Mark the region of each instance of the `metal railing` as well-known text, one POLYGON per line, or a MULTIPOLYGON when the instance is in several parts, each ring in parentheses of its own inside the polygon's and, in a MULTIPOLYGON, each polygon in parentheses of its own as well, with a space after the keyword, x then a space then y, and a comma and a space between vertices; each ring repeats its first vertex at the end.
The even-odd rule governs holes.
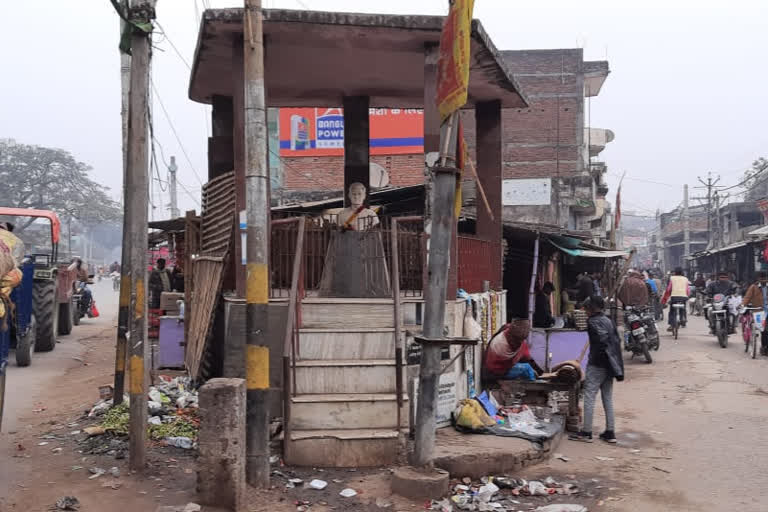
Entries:
POLYGON ((295 364, 300 324, 300 305, 303 297, 302 258, 304 243, 306 219, 302 217, 294 217, 296 218, 272 220, 272 232, 281 231, 281 227, 296 224, 295 235, 295 240, 290 285, 288 299, 288 311, 285 329, 282 363, 283 369, 283 419, 284 441, 290 443, 291 435, 291 399, 296 388, 295 364))

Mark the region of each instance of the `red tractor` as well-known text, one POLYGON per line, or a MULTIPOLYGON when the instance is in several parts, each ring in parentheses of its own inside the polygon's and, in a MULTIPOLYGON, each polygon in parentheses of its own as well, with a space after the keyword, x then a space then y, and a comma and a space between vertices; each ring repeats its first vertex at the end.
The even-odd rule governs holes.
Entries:
POLYGON ((57 334, 69 335, 73 327, 72 295, 76 274, 74 270, 68 270, 69 262, 58 262, 61 223, 56 213, 50 211, 30 209, 0 207, 0 221, 13 223, 16 227, 15 233, 25 244, 26 255, 30 257, 34 264, 34 277, 32 309, 36 322, 35 351, 50 351, 55 348, 57 334), (18 226, 22 222, 26 228, 19 233, 18 226))

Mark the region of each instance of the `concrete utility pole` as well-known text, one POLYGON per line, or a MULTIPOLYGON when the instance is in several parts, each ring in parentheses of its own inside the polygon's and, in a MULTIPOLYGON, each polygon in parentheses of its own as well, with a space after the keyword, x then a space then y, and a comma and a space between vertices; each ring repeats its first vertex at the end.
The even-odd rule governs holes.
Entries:
POLYGON ((687 259, 690 255, 690 234, 689 211, 689 193, 688 186, 686 183, 684 186, 683 215, 684 243, 684 265, 682 266, 687 266, 687 259))
POLYGON ((722 236, 720 214, 720 198, 716 190, 713 196, 714 205, 713 209, 715 224, 715 248, 720 248, 722 241, 722 236))
POLYGON ((269 359, 269 346, 266 338, 268 318, 267 312, 269 295, 268 247, 270 230, 269 201, 270 180, 267 159, 267 143, 262 12, 261 0, 245 0, 243 32, 244 46, 244 104, 245 172, 247 235, 246 246, 246 330, 247 342, 245 355, 247 400, 246 413, 246 477, 249 484, 261 488, 268 488, 270 475, 269 454, 269 418, 268 395, 270 382, 269 359))
POLYGON ((170 219, 177 219, 180 215, 177 200, 177 188, 176 173, 178 169, 175 159, 175 156, 170 156, 170 164, 168 168, 169 174, 170 211, 170 219))
MULTIPOLYGON (((123 172, 123 226, 121 256, 121 282, 118 315, 118 326, 116 340, 114 389, 113 400, 114 406, 123 403, 126 358, 126 354, 130 296, 130 281, 127 277, 128 271, 130 236, 129 218, 131 217, 130 200, 127 194, 127 186, 128 164, 127 160, 128 148, 128 114, 131 68, 131 55, 120 50, 122 140, 123 172)), ((121 17, 120 22, 120 32, 121 38, 127 24, 121 17)), ((121 7, 123 13, 127 13, 128 0, 122 0, 121 7)))
MULTIPOLYGON (((127 206, 130 202, 130 210, 126 216, 124 226, 129 229, 128 245, 130 258, 128 264, 124 261, 122 283, 130 292, 129 321, 129 349, 130 437, 129 441, 130 469, 140 471, 146 466, 147 405, 148 373, 144 363, 148 358, 149 346, 146 342, 147 334, 146 316, 147 312, 146 297, 147 252, 148 244, 148 127, 147 123, 149 76, 150 71, 151 31, 147 32, 134 25, 131 29, 131 44, 132 58, 131 65, 127 160, 128 166, 124 188, 127 206)), ((155 18, 155 0, 130 0, 127 18, 132 22, 148 24, 155 18)))
POLYGON ((720 181, 720 177, 713 181, 711 172, 709 172, 706 183, 702 178, 698 178, 699 182, 704 186, 699 188, 706 188, 707 190, 706 203, 707 221, 708 247, 712 245, 713 240, 712 233, 712 195, 713 187, 720 181))

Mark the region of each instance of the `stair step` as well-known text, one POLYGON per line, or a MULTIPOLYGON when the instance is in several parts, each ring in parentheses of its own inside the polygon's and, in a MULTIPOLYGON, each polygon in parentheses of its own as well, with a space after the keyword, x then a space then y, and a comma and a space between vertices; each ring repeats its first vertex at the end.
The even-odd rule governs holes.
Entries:
POLYGON ((397 439, 399 435, 399 431, 392 429, 333 429, 329 430, 297 430, 291 432, 291 440, 317 439, 332 438, 343 440, 376 439, 397 439))
POLYGON ((301 306, 301 322, 303 328, 329 328, 333 327, 346 328, 394 328, 394 304, 392 299, 349 299, 327 298, 309 298, 303 300, 301 306))
POLYGON ((330 328, 322 328, 318 329, 299 329, 299 357, 305 359, 333 359, 342 356, 348 359, 375 359, 394 358, 395 352, 395 345, 394 328, 352 328, 348 329, 330 328))
POLYGON ((392 393, 396 392, 395 363, 394 359, 355 359, 353 360, 300 360, 295 362, 296 382, 296 394, 358 393, 392 393))
POLYGON ((314 467, 372 467, 392 464, 396 462, 400 446, 397 430, 383 429, 352 429, 336 430, 321 429, 317 430, 293 430, 289 441, 284 441, 284 454, 285 462, 290 465, 314 467))
MULTIPOLYGON (((300 395, 292 398, 290 422, 294 431, 307 430, 388 429, 397 430, 397 402, 395 394, 383 393, 379 394, 370 393, 368 394, 334 394, 300 395)), ((407 422, 407 397, 404 396, 403 405, 401 412, 401 422, 407 422)))

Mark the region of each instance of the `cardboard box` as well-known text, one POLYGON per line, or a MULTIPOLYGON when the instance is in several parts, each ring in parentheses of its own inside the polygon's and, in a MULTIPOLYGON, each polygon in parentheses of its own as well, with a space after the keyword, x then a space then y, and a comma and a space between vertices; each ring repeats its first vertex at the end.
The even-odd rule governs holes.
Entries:
POLYGON ((177 300, 184 300, 184 293, 174 292, 162 292, 160 302, 160 309, 165 310, 171 310, 178 311, 177 300))

